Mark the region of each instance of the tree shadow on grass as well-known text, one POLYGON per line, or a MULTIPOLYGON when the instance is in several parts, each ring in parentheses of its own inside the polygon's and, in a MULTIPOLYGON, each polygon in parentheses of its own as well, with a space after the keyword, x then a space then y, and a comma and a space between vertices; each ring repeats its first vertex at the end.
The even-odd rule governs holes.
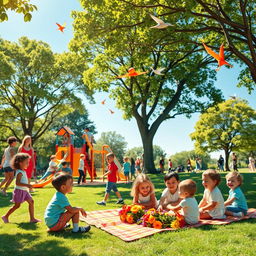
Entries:
POLYGON ((21 223, 15 223, 19 229, 20 228, 26 230, 34 230, 38 229, 38 225, 37 223, 23 222, 21 223))
POLYGON ((71 229, 65 229, 67 230, 56 232, 48 232, 48 236, 55 237, 69 238, 81 240, 82 239, 87 239, 91 238, 91 231, 90 231, 86 233, 72 233, 71 229))
MULTIPOLYGON (((59 255, 64 256, 68 256, 72 255, 72 251, 68 248, 63 245, 63 242, 55 240, 45 241, 38 243, 34 246, 30 248, 26 248, 31 242, 39 239, 39 235, 26 234, 22 234, 18 233, 13 235, 7 234, 0 234, 0 255, 3 256, 8 256, 12 255, 25 256, 29 255, 38 256, 46 255, 49 256, 54 256, 59 255), (25 244, 25 249, 24 247, 25 244)), ((88 254, 84 254, 82 255, 86 255, 88 254)))

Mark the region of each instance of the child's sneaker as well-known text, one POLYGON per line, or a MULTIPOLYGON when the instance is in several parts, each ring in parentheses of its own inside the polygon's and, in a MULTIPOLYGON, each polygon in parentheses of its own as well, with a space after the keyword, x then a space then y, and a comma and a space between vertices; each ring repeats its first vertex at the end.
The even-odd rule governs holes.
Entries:
POLYGON ((95 202, 99 205, 107 206, 105 205, 107 204, 103 201, 99 201, 101 202, 95 202))
POLYGON ((124 200, 122 199, 117 199, 119 200, 115 203, 118 204, 124 204, 124 200))
POLYGON ((238 217, 243 217, 245 215, 241 212, 236 212, 238 213, 233 213, 233 216, 238 217))
POLYGON ((84 233, 88 232, 91 228, 90 226, 85 226, 87 227, 79 227, 78 231, 71 231, 74 233, 84 233))

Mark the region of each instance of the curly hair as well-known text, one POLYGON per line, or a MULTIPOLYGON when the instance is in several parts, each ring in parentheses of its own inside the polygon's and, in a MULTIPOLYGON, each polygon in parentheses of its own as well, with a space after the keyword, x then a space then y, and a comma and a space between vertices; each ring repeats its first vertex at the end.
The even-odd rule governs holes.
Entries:
POLYGON ((31 158, 29 154, 25 153, 16 153, 18 154, 14 155, 11 161, 11 167, 16 170, 21 169, 20 167, 20 163, 21 163, 27 159, 30 159, 31 158))

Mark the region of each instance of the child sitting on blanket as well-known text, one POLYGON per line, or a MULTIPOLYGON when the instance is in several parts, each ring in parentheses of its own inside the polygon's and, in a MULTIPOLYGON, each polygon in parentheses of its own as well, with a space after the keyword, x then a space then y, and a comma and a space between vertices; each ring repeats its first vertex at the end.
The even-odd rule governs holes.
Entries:
POLYGON ((223 214, 225 213, 224 200, 221 192, 218 187, 219 182, 220 184, 221 177, 219 173, 215 170, 211 169, 207 169, 209 170, 204 171, 202 175, 202 183, 205 189, 204 193, 203 198, 199 204, 199 208, 200 216, 201 219, 224 219, 226 216, 223 214))
POLYGON ((70 204, 65 194, 72 192, 73 180, 72 176, 68 174, 59 174, 53 179, 52 184, 57 191, 49 203, 46 209, 44 217, 45 218, 45 222, 49 229, 48 231, 60 231, 64 229, 69 221, 72 219, 73 225, 73 231, 71 231, 75 233, 79 232, 82 233, 90 231, 90 226, 83 227, 79 227, 79 213, 86 217, 87 214, 83 208, 73 207, 70 204))
POLYGON ((181 210, 183 211, 182 216, 183 214, 186 223, 189 224, 194 224, 198 223, 199 217, 199 213, 198 204, 194 196, 196 192, 196 184, 193 180, 189 179, 180 182, 179 187, 179 195, 182 199, 180 203, 176 206, 169 206, 169 210, 176 212, 181 210))
POLYGON ((246 199, 240 187, 242 183, 242 177, 240 173, 235 171, 231 172, 226 175, 226 183, 229 188, 230 188, 229 192, 229 196, 227 200, 226 200, 224 204, 226 208, 225 214, 230 216, 241 217, 247 214, 248 207, 247 204, 246 199))
POLYGON ((157 206, 157 201, 155 195, 154 186, 148 176, 142 173, 137 176, 133 184, 132 188, 131 195, 133 198, 133 204, 136 204, 141 205, 145 207, 145 209, 156 208, 157 206))
POLYGON ((158 210, 162 211, 163 210, 169 210, 169 207, 178 205, 181 200, 181 199, 179 196, 178 185, 179 187, 179 177, 178 173, 174 172, 170 172, 164 176, 164 179, 166 187, 164 191, 162 193, 159 203, 158 210))

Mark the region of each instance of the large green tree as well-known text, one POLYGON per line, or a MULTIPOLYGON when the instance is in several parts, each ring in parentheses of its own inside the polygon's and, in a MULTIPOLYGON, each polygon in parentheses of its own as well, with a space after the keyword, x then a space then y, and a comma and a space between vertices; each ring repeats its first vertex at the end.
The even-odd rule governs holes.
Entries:
POLYGON ((81 0, 82 5, 86 11, 73 12, 75 34, 70 46, 71 49, 84 56, 89 63, 90 68, 84 72, 84 81, 91 89, 109 92, 111 97, 116 101, 117 107, 123 111, 123 118, 128 119, 135 118, 141 136, 144 152, 145 168, 149 171, 155 171, 153 156, 153 139, 160 125, 166 120, 176 116, 185 114, 189 116, 206 108, 210 105, 221 100, 221 92, 214 87, 215 71, 208 70, 207 65, 211 62, 208 57, 204 58, 193 43, 189 43, 195 37, 181 33, 173 33, 169 30, 158 31, 148 28, 153 24, 146 10, 134 10, 133 6, 114 0, 97 1, 81 0), (118 75, 126 73, 131 66, 140 71, 149 71, 146 75, 124 79, 116 79, 118 75), (162 75, 156 75, 151 69, 165 68, 162 75), (146 21, 143 26, 139 26, 142 21, 146 21), (187 44, 181 43, 183 40, 187 40, 187 44))
POLYGON ((14 11, 17 13, 23 13, 25 22, 30 21, 32 17, 31 12, 37 10, 37 7, 29 2, 31 1, 29 0, 0 0, 0 21, 7 21, 8 19, 7 11, 14 11))
POLYGON ((53 53, 49 45, 41 41, 36 41, 23 37, 16 43, 0 39, 0 100, 1 104, 0 109, 0 127, 9 131, 20 140, 25 134, 32 135, 34 142, 45 133, 56 119, 64 116, 76 109, 84 109, 81 100, 81 95, 91 96, 90 92, 84 84, 82 78, 82 72, 87 67, 82 57, 72 53, 66 52, 61 54, 53 53))
POLYGON ((249 106, 246 101, 238 99, 231 99, 210 108, 206 112, 201 115, 195 126, 195 131, 191 134, 191 138, 195 141, 195 147, 198 152, 211 152, 220 150, 224 150, 225 154, 225 166, 226 170, 230 170, 228 165, 230 153, 233 151, 251 151, 256 149, 256 111, 249 106))
MULTIPOLYGON (((250 90, 255 89, 256 79, 256 30, 256 18, 255 14, 256 2, 245 0, 201 0, 161 0, 157 1, 151 0, 147 1, 139 0, 119 0, 125 4, 141 11, 146 10, 151 13, 156 13, 161 18, 167 21, 171 21, 175 26, 169 34, 170 39, 175 32, 189 33, 194 36, 194 43, 198 45, 202 39, 217 51, 221 43, 226 41, 226 50, 233 54, 232 58, 243 64, 239 77, 239 85, 244 85, 250 90)), ((147 21, 144 19, 139 19, 132 23, 130 27, 139 25, 143 26, 147 21)))

